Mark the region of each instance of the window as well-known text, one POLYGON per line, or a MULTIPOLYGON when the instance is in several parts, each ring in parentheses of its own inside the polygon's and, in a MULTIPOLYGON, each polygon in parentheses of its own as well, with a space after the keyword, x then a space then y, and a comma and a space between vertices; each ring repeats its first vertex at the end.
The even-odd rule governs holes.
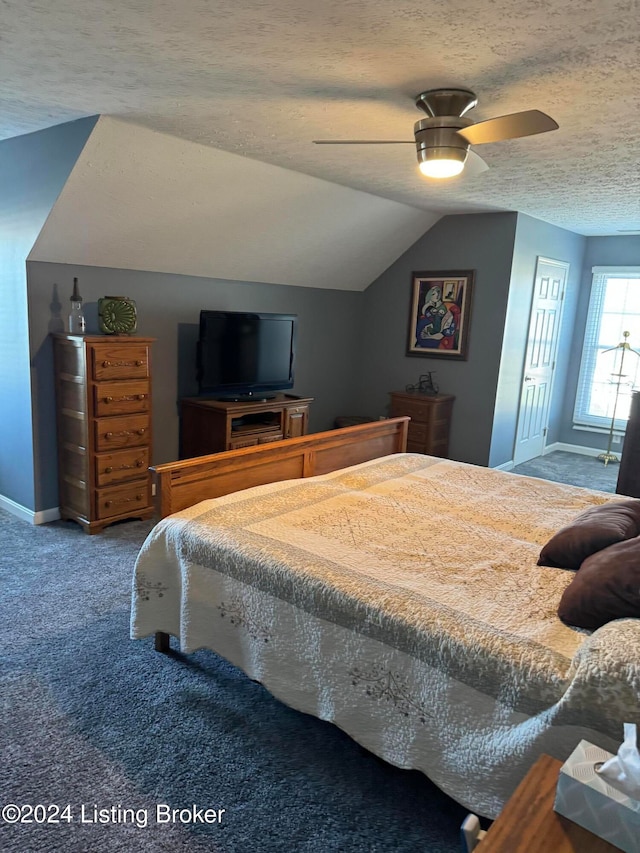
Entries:
POLYGON ((609 430, 615 407, 615 428, 624 431, 629 413, 632 390, 640 390, 640 356, 635 353, 640 351, 640 267, 594 267, 591 293, 574 414, 574 424, 609 430), (629 332, 628 342, 630 350, 618 346, 625 341, 624 332, 629 332), (616 393, 618 376, 621 383, 616 402, 616 393))

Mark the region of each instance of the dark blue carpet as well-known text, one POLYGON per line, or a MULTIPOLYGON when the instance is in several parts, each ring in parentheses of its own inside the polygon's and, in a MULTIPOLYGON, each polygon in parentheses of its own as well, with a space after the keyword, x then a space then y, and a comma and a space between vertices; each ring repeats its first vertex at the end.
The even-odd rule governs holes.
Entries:
POLYGON ((128 640, 129 597, 133 560, 150 524, 130 521, 89 538, 75 524, 59 522, 36 528, 0 511, 0 620, 2 699, 0 803, 70 806, 61 819, 51 807, 33 817, 58 817, 59 823, 0 824, 0 850, 7 852, 79 853, 173 851, 232 853, 269 853, 273 851, 376 853, 459 853, 459 826, 466 812, 418 772, 395 769, 365 751, 334 726, 284 707, 263 688, 211 652, 165 656, 153 652, 152 641, 128 640), (176 808, 225 809, 220 824, 156 823, 156 803, 176 808))
POLYGON ((620 464, 610 463, 606 465, 600 460, 595 457, 564 451, 554 451, 544 456, 538 457, 514 467, 512 473, 536 477, 553 481, 601 491, 615 493, 620 464))

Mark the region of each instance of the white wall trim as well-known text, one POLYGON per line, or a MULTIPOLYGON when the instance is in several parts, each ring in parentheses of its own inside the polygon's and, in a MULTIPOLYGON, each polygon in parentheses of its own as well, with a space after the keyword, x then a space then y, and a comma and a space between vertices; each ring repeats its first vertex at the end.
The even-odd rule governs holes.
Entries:
POLYGON ((640 274, 640 266, 636 265, 634 266, 596 266, 592 267, 592 273, 595 275, 618 275, 626 277, 627 276, 636 276, 640 274))
POLYGON ((35 512, 19 504, 6 496, 0 495, 0 508, 4 509, 13 515, 23 520, 35 525, 43 524, 60 519, 60 513, 58 507, 48 509, 43 511, 35 512))
POLYGON ((52 508, 34 513, 34 521, 33 523, 37 525, 47 523, 61 519, 59 508, 57 506, 52 508))
POLYGON ((596 457, 605 452, 601 449, 560 442, 556 442, 544 447, 543 456, 554 451, 562 451, 596 457))
MULTIPOLYGON (((555 451, 562 451, 596 457, 603 453, 603 450, 595 448, 559 442, 556 442, 544 447, 542 455, 547 455, 555 451)), ((495 467, 494 470, 510 471, 515 467, 513 459, 495 467)))

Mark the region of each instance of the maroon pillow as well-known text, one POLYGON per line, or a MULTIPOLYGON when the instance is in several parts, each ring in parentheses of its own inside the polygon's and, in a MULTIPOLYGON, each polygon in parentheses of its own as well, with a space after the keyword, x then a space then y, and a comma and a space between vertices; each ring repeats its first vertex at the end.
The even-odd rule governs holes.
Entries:
POLYGON ((563 593, 557 613, 563 622, 575 626, 594 630, 615 619, 633 617, 640 618, 640 538, 634 538, 610 546, 587 558, 563 593))
POLYGON ((640 500, 630 499, 624 501, 599 505, 583 512, 572 522, 557 532, 546 544, 540 554, 538 565, 577 570, 587 557, 609 546, 635 537, 640 534, 640 500))

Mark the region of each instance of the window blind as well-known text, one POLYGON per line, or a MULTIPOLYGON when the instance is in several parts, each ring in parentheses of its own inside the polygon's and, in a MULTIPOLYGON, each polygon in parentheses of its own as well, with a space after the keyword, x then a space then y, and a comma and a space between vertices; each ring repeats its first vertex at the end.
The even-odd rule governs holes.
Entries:
POLYGON ((640 357, 633 352, 640 349, 640 267, 594 267, 589 305, 574 412, 574 424, 606 429, 610 428, 615 406, 615 428, 624 431, 628 417, 631 391, 640 388, 640 357), (630 333, 628 342, 633 351, 625 350, 622 383, 616 402, 616 379, 620 370, 622 351, 618 345, 623 342, 625 330, 630 333))

